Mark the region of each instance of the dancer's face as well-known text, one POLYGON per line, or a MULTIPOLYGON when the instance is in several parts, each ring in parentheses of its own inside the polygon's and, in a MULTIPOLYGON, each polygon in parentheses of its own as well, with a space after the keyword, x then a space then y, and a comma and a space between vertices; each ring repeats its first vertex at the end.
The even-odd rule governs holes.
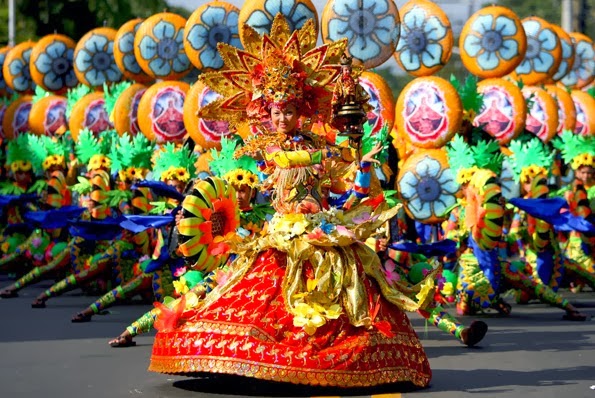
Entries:
POLYGON ((246 210, 251 208, 251 201, 255 194, 255 190, 251 188, 245 184, 240 186, 234 186, 236 193, 236 199, 240 210, 246 210))
POLYGON ((588 186, 592 185, 595 181, 595 169, 591 166, 582 166, 577 169, 576 174, 576 178, 579 180, 584 184, 588 186))
POLYGON ((277 106, 273 106, 271 110, 271 119, 272 123, 278 132, 286 134, 292 134, 297 130, 297 126, 299 118, 296 106, 292 104, 287 104, 282 108, 277 106))

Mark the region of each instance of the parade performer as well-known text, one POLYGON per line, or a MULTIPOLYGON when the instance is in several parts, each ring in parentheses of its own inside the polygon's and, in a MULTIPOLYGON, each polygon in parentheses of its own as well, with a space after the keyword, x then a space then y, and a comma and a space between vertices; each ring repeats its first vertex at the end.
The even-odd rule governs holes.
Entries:
MULTIPOLYGON (((185 146, 177 148, 175 144, 169 143, 156 153, 154 160, 153 175, 160 183, 165 184, 175 189, 178 195, 171 195, 157 184, 144 182, 140 185, 145 185, 154 189, 158 195, 169 194, 154 210, 161 207, 161 212, 169 213, 178 207, 188 184, 196 178, 196 167, 197 155, 185 146)), ((173 279, 181 276, 184 268, 184 262, 181 254, 171 256, 168 247, 170 243, 173 225, 169 225, 158 230, 158 243, 151 262, 147 263, 146 273, 151 275, 154 280, 153 286, 159 288, 154 292, 155 300, 160 302, 173 294, 173 279), (160 267, 154 267, 157 263, 160 267)), ((161 312, 157 307, 144 314, 132 323, 116 338, 108 343, 113 347, 127 347, 137 345, 132 339, 137 335, 152 330, 155 318, 161 312)), ((194 280, 187 276, 188 282, 194 280)), ((191 287, 195 286, 191 283, 191 287)))
MULTIPOLYGON (((593 204, 595 200, 595 138, 577 135, 565 130, 561 136, 553 142, 556 148, 560 150, 565 163, 571 167, 574 172, 575 178, 572 184, 568 186, 564 196, 569 205, 570 211, 575 215, 595 223, 595 208, 593 204)), ((591 275, 595 274, 595 237, 575 232, 571 232, 566 244, 565 255, 578 264, 591 275)), ((591 287, 595 289, 593 283, 591 287)))
MULTIPOLYGON (((37 199, 37 195, 33 194, 34 182, 35 177, 32 162, 28 150, 30 134, 21 134, 7 143, 6 150, 6 165, 9 170, 10 180, 2 182, 0 189, 2 223, 3 227, 0 237, 0 251, 5 259, 1 261, 0 270, 13 270, 14 266, 11 262, 16 253, 24 253, 31 243, 27 238, 31 236, 32 229, 24 221, 23 214, 27 211, 36 209, 34 204, 37 199)), ((26 270, 21 267, 20 272, 26 270)))
MULTIPOLYGON (((161 314, 149 370, 175 374, 228 373, 263 379, 305 384, 350 387, 408 381, 418 386, 427 386, 431 376, 428 361, 416 335, 403 310, 414 311, 425 306, 432 298, 434 271, 416 286, 394 288, 387 283, 377 254, 361 242, 396 212, 387 210, 382 196, 370 196, 370 172, 378 147, 356 160, 357 175, 342 208, 329 207, 320 189, 333 163, 343 159, 332 157, 318 138, 297 127, 299 118, 329 121, 331 93, 329 87, 340 71, 339 60, 345 49, 346 41, 334 42, 315 48, 316 38, 313 21, 308 21, 303 28, 292 33, 283 17, 279 15, 274 20, 270 35, 259 36, 250 26, 243 26, 245 52, 223 44, 219 46, 229 71, 201 74, 201 81, 224 97, 200 110, 199 116, 208 119, 229 121, 234 125, 251 120, 256 123, 270 118, 277 131, 261 133, 249 140, 237 154, 261 155, 266 161, 264 169, 269 176, 263 187, 271 192, 272 205, 276 212, 263 236, 235 245, 225 237, 236 229, 222 211, 202 213, 212 223, 201 234, 209 234, 212 241, 206 251, 211 256, 224 252, 227 244, 238 254, 230 278, 194 306, 185 303, 161 314)), ((351 131, 358 126, 354 123, 345 125, 351 131)))
MULTIPOLYGON (((72 195, 69 187, 66 182, 66 160, 69 154, 70 142, 69 137, 52 138, 46 136, 30 137, 29 148, 32 158, 40 160, 45 174, 46 187, 42 193, 39 206, 43 211, 25 214, 28 223, 31 218, 38 223, 38 237, 32 241, 28 251, 29 255, 34 261, 34 268, 10 286, 0 292, 0 297, 6 298, 17 297, 17 292, 27 286, 37 282, 50 273, 62 270, 70 264, 70 259, 68 247, 68 234, 67 225, 63 222, 70 217, 75 217, 83 211, 70 206, 72 202, 72 195)), ((16 249, 12 256, 16 256, 16 249)))
MULTIPOLYGON (((452 168, 457 171, 457 182, 461 185, 464 196, 459 207, 452 212, 446 227, 447 237, 459 240, 459 281, 457 285, 457 313, 468 315, 473 314, 480 309, 493 308, 503 315, 509 315, 511 306, 502 299, 501 295, 509 290, 515 290, 567 311, 564 319, 582 321, 587 318, 564 299, 547 286, 534 279, 531 273, 526 274, 526 264, 522 262, 512 262, 500 257, 502 233, 504 227, 505 213, 500 187, 497 180, 502 164, 502 157, 497 143, 481 141, 471 148, 460 136, 456 136, 447 149, 452 168)), ((532 151, 538 156, 543 153, 531 145, 532 151)))
MULTIPOLYGON (((571 277, 572 281, 595 286, 595 276, 571 259, 567 258, 562 254, 552 225, 543 220, 535 218, 520 210, 515 213, 510 232, 518 243, 521 253, 521 257, 531 264, 534 278, 539 281, 557 291, 564 278, 571 277)), ((549 191, 547 184, 548 169, 552 164, 553 153, 549 151, 536 137, 527 142, 513 141, 510 146, 512 154, 510 158, 512 168, 515 179, 520 183, 525 198, 547 198, 549 191)), ((522 294, 518 297, 520 302, 527 302, 531 297, 522 294)))
MULTIPOLYGON (((38 296, 32 303, 32 308, 45 308, 47 300, 85 284, 98 285, 99 290, 104 290, 105 280, 109 278, 110 265, 116 260, 120 252, 116 247, 110 244, 112 234, 108 237, 102 235, 98 230, 94 234, 92 225, 85 225, 86 222, 102 220, 107 223, 111 218, 111 208, 106 204, 108 197, 107 193, 111 188, 111 179, 109 173, 111 161, 107 155, 110 151, 114 135, 114 131, 107 131, 100 134, 97 139, 90 131, 85 129, 80 132, 75 148, 76 154, 81 164, 87 164, 88 178, 78 176, 79 183, 72 188, 80 195, 81 204, 89 210, 82 215, 83 221, 78 221, 80 233, 72 226, 77 223, 70 223, 71 236, 75 232, 75 238, 69 248, 73 273, 65 278, 59 281, 38 296)), ((95 229, 99 228, 98 223, 95 229)))

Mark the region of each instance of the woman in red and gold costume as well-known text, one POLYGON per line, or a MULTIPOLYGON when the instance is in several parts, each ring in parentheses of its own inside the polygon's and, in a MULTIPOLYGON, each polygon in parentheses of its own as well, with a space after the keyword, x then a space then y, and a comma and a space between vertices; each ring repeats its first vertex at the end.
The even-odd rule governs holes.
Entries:
MULTIPOLYGON (((334 42, 315 48, 316 38, 313 21, 292 33, 283 17, 276 16, 270 34, 261 37, 248 26, 244 26, 243 51, 220 43, 219 48, 228 70, 203 74, 200 80, 223 97, 199 111, 201 118, 228 121, 234 128, 248 122, 258 124, 269 118, 276 128, 275 132, 263 131, 250 139, 235 155, 247 154, 259 159, 268 178, 262 186, 270 192, 275 213, 264 234, 243 242, 226 237, 224 241, 238 257, 231 265, 231 277, 200 300, 189 300, 161 315, 149 370, 166 373, 194 375, 204 373, 232 374, 268 380, 314 385, 349 387, 407 382, 424 388, 430 383, 431 373, 426 355, 404 311, 424 309, 433 299, 435 270, 415 286, 390 285, 387 281, 376 253, 362 243, 399 209, 389 209, 374 177, 373 169, 380 146, 359 158, 358 153, 327 148, 322 138, 303 130, 312 121, 330 121, 333 83, 342 70, 339 63, 347 41, 334 42), (338 185, 346 187, 340 196, 335 189, 338 185)), ((210 222, 226 220, 222 211, 218 216, 210 213, 210 222)), ((225 226, 218 225, 221 235, 229 234, 225 226)), ((222 240, 213 233, 214 242, 222 240)), ((222 254, 220 246, 213 254, 222 254)))

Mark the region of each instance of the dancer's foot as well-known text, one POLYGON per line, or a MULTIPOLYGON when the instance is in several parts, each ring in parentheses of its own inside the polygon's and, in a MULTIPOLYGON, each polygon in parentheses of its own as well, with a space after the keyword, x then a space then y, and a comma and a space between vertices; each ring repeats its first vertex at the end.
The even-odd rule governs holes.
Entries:
POLYGON ((479 343, 484 337, 488 330, 488 326, 485 322, 481 321, 473 321, 470 325, 461 331, 461 342, 469 347, 471 347, 479 343))
POLYGON ((136 346, 136 342, 133 341, 133 336, 130 335, 128 331, 126 331, 116 338, 108 342, 111 347, 120 348, 127 347, 136 346))
POLYGON ((39 298, 36 298, 31 305, 32 308, 45 308, 46 306, 46 299, 37 297, 39 298))
POLYGON ((0 293, 0 297, 3 298, 13 298, 18 297, 18 294, 16 290, 7 288, 7 289, 2 290, 0 293))
POLYGON ((567 310, 565 315, 563 317, 564 320, 573 321, 586 321, 588 317, 587 315, 583 314, 577 310, 576 309, 574 310, 567 310))
POLYGON ((71 322, 75 323, 79 323, 90 322, 92 318, 92 315, 87 314, 84 312, 80 312, 76 314, 76 315, 72 317, 71 322))
POLYGON ((497 310, 500 315, 505 316, 509 316, 511 312, 512 308, 511 305, 504 301, 504 300, 500 298, 493 302, 492 307, 497 310))

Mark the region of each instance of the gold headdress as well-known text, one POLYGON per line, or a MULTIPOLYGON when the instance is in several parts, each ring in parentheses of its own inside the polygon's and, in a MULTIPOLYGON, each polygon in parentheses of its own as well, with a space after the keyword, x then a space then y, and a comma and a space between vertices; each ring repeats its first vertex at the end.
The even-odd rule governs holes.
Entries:
POLYGON ((245 51, 223 43, 218 43, 218 49, 225 64, 226 70, 202 74, 199 79, 211 89, 224 97, 202 108, 198 113, 199 117, 209 120, 223 120, 230 123, 230 128, 235 129, 246 123, 258 123, 269 117, 268 111, 272 105, 282 105, 290 103, 296 106, 301 115, 305 117, 307 123, 320 120, 327 121, 330 116, 332 89, 330 85, 340 72, 339 60, 344 51, 347 41, 343 40, 326 44, 315 48, 317 34, 314 23, 311 19, 300 29, 292 33, 286 19, 280 13, 274 19, 270 35, 260 36, 254 29, 247 25, 243 28, 242 41, 245 51))

